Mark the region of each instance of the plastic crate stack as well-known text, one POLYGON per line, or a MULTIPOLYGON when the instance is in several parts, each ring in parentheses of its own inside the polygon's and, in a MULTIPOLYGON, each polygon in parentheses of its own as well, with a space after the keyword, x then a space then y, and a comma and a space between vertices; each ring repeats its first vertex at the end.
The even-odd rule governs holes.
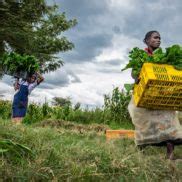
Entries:
POLYGON ((139 78, 140 78, 140 80, 139 84, 135 84, 134 89, 134 101, 136 105, 136 106, 153 109, 174 110, 178 111, 182 111, 182 71, 176 70, 173 66, 162 64, 144 63, 141 70, 139 78))

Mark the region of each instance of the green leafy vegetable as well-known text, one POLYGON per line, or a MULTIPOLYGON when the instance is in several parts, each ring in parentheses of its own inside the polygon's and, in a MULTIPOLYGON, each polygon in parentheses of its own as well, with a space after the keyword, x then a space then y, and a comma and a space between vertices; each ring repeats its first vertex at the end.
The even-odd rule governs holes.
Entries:
POLYGON ((1 59, 0 60, 0 65, 4 70, 5 72, 9 72, 11 74, 16 73, 22 71, 29 72, 27 73, 32 74, 39 70, 39 65, 38 61, 34 56, 26 55, 22 55, 12 52, 10 53, 5 53, 1 59))
POLYGON ((130 57, 129 63, 121 70, 123 71, 129 68, 132 68, 132 76, 134 77, 138 77, 139 74, 141 69, 144 62, 148 62, 160 64, 166 64, 173 65, 175 69, 182 70, 182 47, 179 45, 174 45, 165 49, 167 50, 164 53, 162 49, 163 48, 159 48, 154 51, 152 56, 148 55, 145 51, 140 49, 137 47, 133 48, 131 52, 129 54, 129 59, 130 57))

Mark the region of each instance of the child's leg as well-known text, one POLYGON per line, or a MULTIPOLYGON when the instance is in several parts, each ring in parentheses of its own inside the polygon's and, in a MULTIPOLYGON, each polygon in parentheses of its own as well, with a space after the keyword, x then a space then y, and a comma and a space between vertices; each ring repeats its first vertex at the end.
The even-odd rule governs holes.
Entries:
POLYGON ((22 123, 23 117, 14 117, 16 118, 12 118, 12 123, 17 124, 17 125, 22 123))
POLYGON ((166 143, 167 149, 167 154, 166 154, 168 159, 173 160, 174 160, 174 146, 173 142, 168 142, 166 143))

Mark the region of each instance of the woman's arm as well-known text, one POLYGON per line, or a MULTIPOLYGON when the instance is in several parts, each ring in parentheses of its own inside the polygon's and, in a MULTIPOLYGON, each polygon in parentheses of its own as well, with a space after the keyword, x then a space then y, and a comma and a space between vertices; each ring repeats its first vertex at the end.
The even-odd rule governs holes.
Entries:
POLYGON ((134 79, 136 84, 138 84, 140 80, 139 78, 139 74, 136 75, 136 70, 132 69, 131 74, 132 78, 134 79))
POLYGON ((16 78, 16 79, 13 85, 14 87, 15 92, 16 91, 19 90, 20 87, 19 78, 16 78))
POLYGON ((31 90, 35 90, 33 89, 38 86, 43 80, 44 82, 44 77, 39 73, 34 73, 36 74, 36 78, 34 82, 30 83, 29 82, 28 88, 29 94, 33 91, 31 90))
POLYGON ((39 73, 37 71, 36 75, 37 73, 37 84, 39 84, 44 81, 44 77, 39 73))

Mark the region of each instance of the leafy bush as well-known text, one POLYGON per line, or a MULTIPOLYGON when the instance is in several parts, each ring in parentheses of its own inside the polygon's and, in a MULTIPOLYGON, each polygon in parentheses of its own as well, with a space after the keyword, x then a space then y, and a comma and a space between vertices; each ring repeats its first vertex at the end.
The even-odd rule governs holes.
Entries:
POLYGON ((23 123, 30 124, 32 124, 40 121, 44 119, 43 113, 42 111, 42 107, 37 105, 38 104, 30 104, 28 108, 27 113, 24 119, 23 118, 23 123))
POLYGON ((8 101, 0 100, 0 117, 3 119, 9 119, 11 116, 11 103, 8 101))
POLYGON ((130 92, 125 92, 123 89, 121 92, 117 86, 113 91, 111 96, 107 95, 104 96, 104 112, 106 113, 105 117, 108 121, 109 122, 113 122, 118 123, 122 125, 122 124, 126 124, 126 121, 129 125, 129 122, 132 126, 130 116, 127 108, 130 100, 131 99, 131 95, 130 92))
MULTIPOLYGON (((36 103, 29 104, 25 118, 23 119, 23 123, 27 124, 31 124, 36 123, 49 118, 75 122, 77 123, 88 124, 96 123, 101 124, 107 124, 114 128, 132 128, 133 126, 131 122, 127 108, 129 101, 131 97, 128 91, 119 91, 119 88, 115 88, 113 91, 111 96, 107 95, 104 96, 104 106, 101 108, 97 108, 90 110, 87 108, 84 109, 80 108, 80 104, 75 106, 73 106, 70 104, 65 104, 61 106, 60 105, 60 104, 56 106, 49 106, 47 102, 46 102, 42 105, 34 104, 36 103)), ((11 114, 11 106, 10 102, 4 101, 5 102, 0 102, 0 113, 2 118, 6 119, 10 118, 11 114)))
POLYGON ((75 121, 75 122, 88 124, 95 123, 104 123, 104 118, 103 113, 104 113, 102 109, 98 108, 92 110, 84 109, 79 109, 75 110, 71 109, 71 111, 68 116, 69 117, 67 117, 69 121, 75 121))

